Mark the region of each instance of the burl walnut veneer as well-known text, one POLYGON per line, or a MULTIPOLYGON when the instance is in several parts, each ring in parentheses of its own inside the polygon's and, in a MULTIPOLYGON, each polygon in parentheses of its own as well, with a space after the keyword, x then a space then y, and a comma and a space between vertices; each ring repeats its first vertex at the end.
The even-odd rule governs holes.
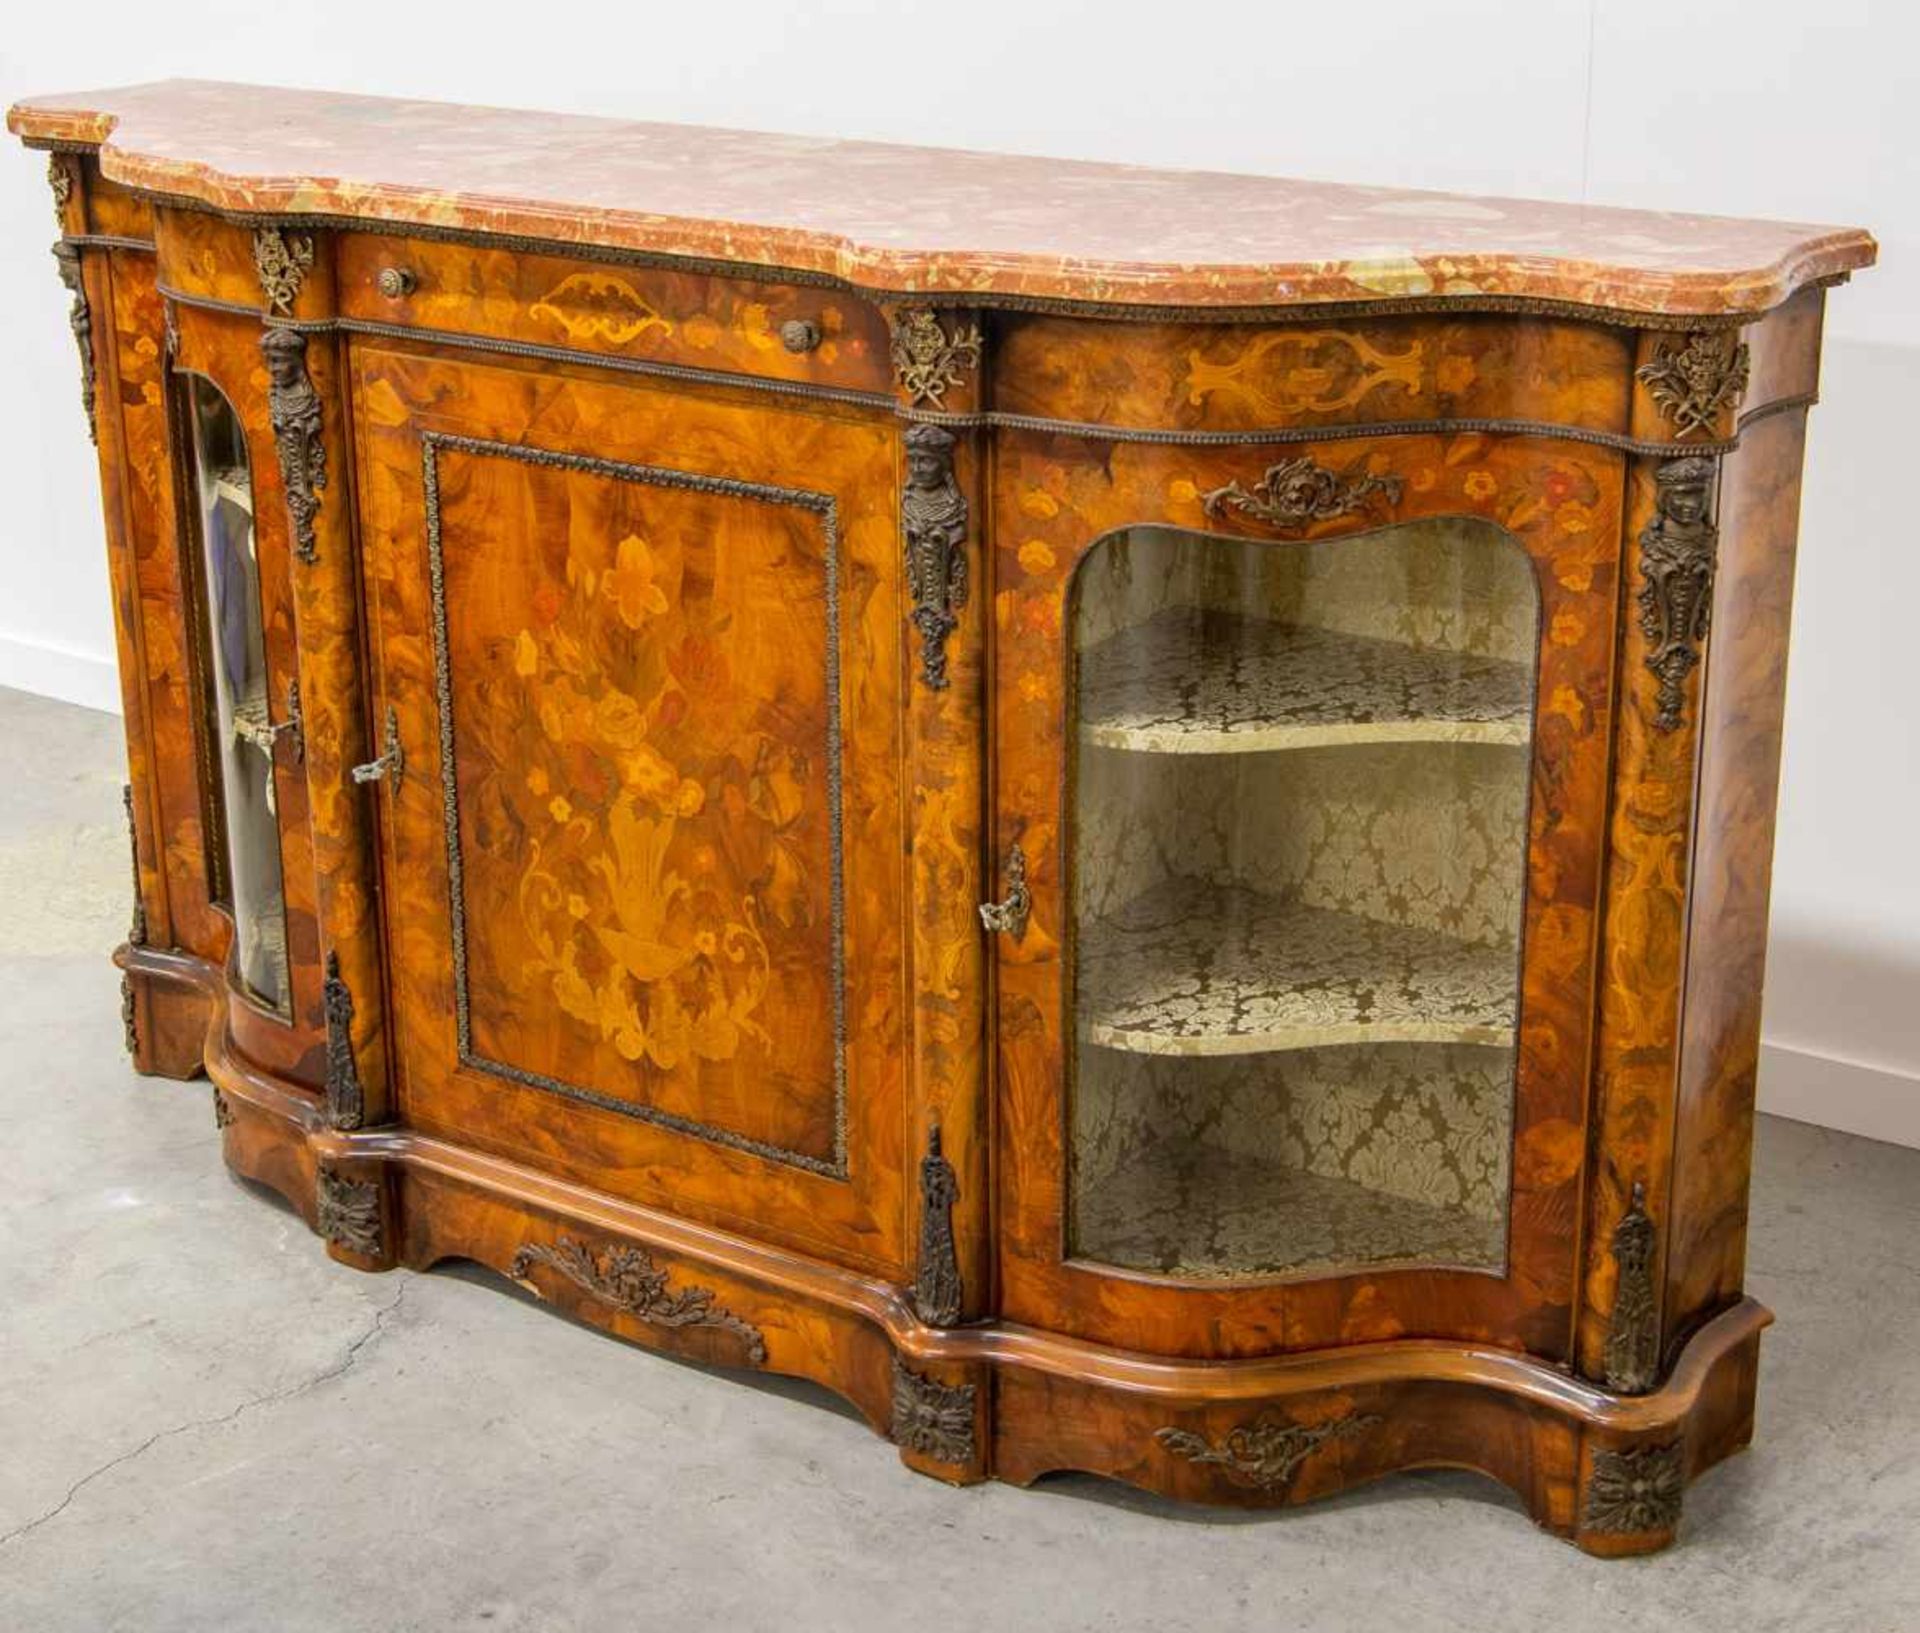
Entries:
POLYGON ((180 82, 21 103, 9 128, 48 156, 88 424, 99 447, 128 743, 136 904, 123 964, 126 1040, 140 1071, 211 1078, 228 1164, 287 1196, 342 1262, 368 1271, 467 1257, 636 1344, 814 1379, 847 1396, 914 1468, 954 1482, 1081 1468, 1192 1500, 1284 1506, 1420 1465, 1476 1468, 1513 1487, 1539 1524, 1597 1554, 1646 1552, 1673 1538, 1687 1482, 1750 1438, 1763 1309, 1742 1293, 1746 1188, 1799 474, 1826 288, 1874 258, 1863 232, 971 155, 180 82))

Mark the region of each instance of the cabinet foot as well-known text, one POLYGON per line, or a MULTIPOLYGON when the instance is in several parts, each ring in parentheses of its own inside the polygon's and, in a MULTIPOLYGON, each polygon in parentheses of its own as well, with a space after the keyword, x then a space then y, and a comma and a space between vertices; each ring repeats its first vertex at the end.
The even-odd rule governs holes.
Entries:
POLYGON ((891 1434, 906 1467, 951 1484, 972 1484, 986 1479, 991 1379, 985 1366, 909 1361, 896 1354, 894 1359, 891 1434))
POLYGON ((208 1001, 199 991, 140 966, 140 950, 123 947, 113 957, 121 972, 121 1013, 125 1044, 134 1069, 141 1074, 185 1081, 205 1076, 204 1051, 210 1008, 208 1001))
POLYGON ((1663 1437, 1636 1444, 1617 1446, 1589 1441, 1582 1458, 1579 1516, 1573 1539, 1582 1550, 1602 1558, 1653 1553, 1671 1545, 1679 1524, 1688 1472, 1685 1441, 1663 1437))
POLYGON ((330 1256, 357 1269, 382 1270, 393 1268, 390 1192, 384 1164, 341 1162, 323 1157, 317 1167, 315 1185, 315 1228, 324 1239, 330 1256))

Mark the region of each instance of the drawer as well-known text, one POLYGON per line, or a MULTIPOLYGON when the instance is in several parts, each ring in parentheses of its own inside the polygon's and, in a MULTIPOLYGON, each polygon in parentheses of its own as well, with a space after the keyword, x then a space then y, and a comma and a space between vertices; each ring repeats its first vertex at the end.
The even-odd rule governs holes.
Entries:
POLYGON ((646 266, 399 236, 350 234, 338 242, 338 310, 347 318, 411 329, 467 335, 841 389, 886 392, 890 387, 887 326, 880 309, 844 291, 646 266))
POLYGON ((86 164, 86 230, 95 234, 151 242, 154 237, 153 205, 149 199, 101 176, 92 162, 86 164))
POLYGON ((996 324, 994 404, 1001 411, 1045 418, 1187 432, 1228 433, 1495 420, 1554 425, 1607 436, 1626 433, 1634 340, 1633 331, 1551 318, 1502 315, 1397 316, 1340 322, 1115 324, 1110 321, 1014 313, 996 324))

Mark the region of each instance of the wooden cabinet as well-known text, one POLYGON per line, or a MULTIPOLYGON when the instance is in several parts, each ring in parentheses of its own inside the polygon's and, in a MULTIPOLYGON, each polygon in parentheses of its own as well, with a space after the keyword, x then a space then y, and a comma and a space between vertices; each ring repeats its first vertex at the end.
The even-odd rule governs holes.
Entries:
POLYGON ((844 1394, 914 1467, 953 1482, 1081 1468, 1194 1500, 1284 1506, 1417 1465, 1467 1465, 1510 1485, 1541 1525, 1603 1555, 1671 1541, 1687 1483, 1749 1438, 1764 1310, 1741 1292, 1745 1194, 1800 459, 1826 289, 1874 256, 1863 232, 1358 194, 1290 184, 552 121, 542 141, 567 198, 502 198, 495 175, 512 116, 413 107, 436 140, 400 151, 354 99, 181 84, 18 106, 10 128, 48 151, 104 488, 127 716, 137 903, 124 964, 129 1045, 142 1071, 210 1075, 229 1165, 286 1193, 342 1262, 371 1270, 469 1257, 637 1344, 815 1379, 844 1394), (1271 244, 1220 222, 1290 221, 1271 244), (1380 258, 1378 209, 1410 252, 1380 258))

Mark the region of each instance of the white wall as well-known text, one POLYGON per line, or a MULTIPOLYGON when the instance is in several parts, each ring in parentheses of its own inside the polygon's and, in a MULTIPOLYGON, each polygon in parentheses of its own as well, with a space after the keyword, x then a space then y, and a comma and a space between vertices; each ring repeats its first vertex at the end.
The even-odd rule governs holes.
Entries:
MULTIPOLYGON (((337 0, 309 13, 229 0, 174 0, 162 21, 150 6, 95 0, 77 37, 73 14, 55 6, 15 7, 0 41, 0 98, 182 74, 816 133, 1863 224, 1880 235, 1884 264, 1832 299, 1822 408, 1816 411, 1804 508, 1762 1100, 1790 1114, 1920 1145, 1920 724, 1920 639, 1895 637, 1920 614, 1920 541, 1897 512, 1914 457, 1907 426, 1920 395, 1920 101, 1912 74, 1920 27, 1896 0, 1382 0, 1362 8, 1187 3, 1175 9, 1060 0, 800 4, 800 0, 739 0, 675 7, 583 0, 552 8, 448 8, 337 0)), ((7 314, 0 430, 0 682, 114 707, 110 635, 94 473, 75 404, 75 362, 52 263, 50 201, 36 156, 0 153, 0 309, 7 314)))

